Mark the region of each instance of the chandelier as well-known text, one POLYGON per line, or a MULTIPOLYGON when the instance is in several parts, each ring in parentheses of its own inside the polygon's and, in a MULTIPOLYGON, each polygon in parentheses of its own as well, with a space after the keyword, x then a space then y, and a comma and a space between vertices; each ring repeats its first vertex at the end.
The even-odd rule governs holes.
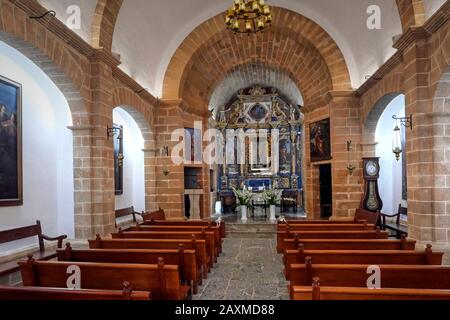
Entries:
POLYGON ((236 33, 247 33, 245 34, 257 33, 264 30, 266 27, 271 25, 272 19, 271 11, 265 0, 234 0, 234 4, 227 12, 225 20, 228 29, 233 31, 236 33))

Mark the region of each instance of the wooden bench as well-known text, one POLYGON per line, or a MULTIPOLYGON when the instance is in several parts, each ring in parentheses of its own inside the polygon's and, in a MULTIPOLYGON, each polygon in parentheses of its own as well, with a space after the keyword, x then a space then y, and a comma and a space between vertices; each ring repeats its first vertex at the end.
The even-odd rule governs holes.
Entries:
MULTIPOLYGON (((37 260, 48 260, 52 259, 56 257, 56 250, 46 250, 44 240, 49 241, 57 241, 58 248, 62 248, 63 240, 67 238, 66 234, 58 237, 52 238, 47 236, 43 234, 40 221, 37 221, 35 225, 8 230, 0 231, 0 244, 2 244, 37 236, 38 240, 39 247, 39 251, 33 253, 37 260)), ((0 264, 0 276, 10 274, 18 271, 19 269, 18 263, 19 259, 5 263, 0 264)))
POLYGON ((204 230, 208 232, 214 232, 214 241, 216 252, 216 258, 222 251, 222 239, 221 239, 219 227, 213 226, 167 226, 145 225, 137 225, 124 230, 124 232, 141 231, 146 231, 165 232, 169 231, 170 232, 201 232, 204 230))
POLYGON ((62 300, 66 301, 83 300, 81 301, 90 300, 151 300, 151 293, 142 291, 133 291, 128 282, 123 282, 123 291, 117 290, 73 290, 57 288, 27 287, 8 287, 0 286, 0 301, 24 301, 28 300, 39 301, 51 300, 52 301, 56 300, 60 301, 62 300))
POLYGON ((80 250, 74 250, 70 244, 66 244, 65 250, 58 250, 58 261, 73 262, 93 262, 145 264, 157 264, 159 258, 163 258, 166 264, 179 266, 181 283, 192 283, 194 294, 197 294, 198 284, 201 279, 201 273, 196 263, 196 259, 195 250, 185 250, 183 245, 179 246, 178 250, 162 249, 145 250, 143 249, 102 249, 80 250))
POLYGON ((304 263, 307 257, 310 257, 315 264, 360 264, 383 265, 393 264, 394 265, 442 265, 443 257, 443 253, 437 252, 433 252, 431 245, 428 245, 424 252, 400 250, 402 251, 388 250, 384 251, 378 250, 361 250, 357 251, 351 250, 304 250, 300 244, 299 250, 286 250, 283 259, 285 266, 285 271, 286 279, 289 279, 291 264, 300 264, 304 263))
POLYGON ((378 229, 377 230, 363 231, 299 231, 289 232, 289 229, 285 232, 281 231, 277 232, 277 249, 278 253, 283 253, 285 249, 284 244, 284 239, 294 238, 303 239, 388 239, 389 233, 378 229))
POLYGON ((214 226, 218 226, 220 230, 220 234, 221 238, 222 239, 226 238, 226 225, 224 221, 216 222, 212 221, 194 220, 151 220, 147 221, 144 221, 144 225, 170 226, 207 226, 205 227, 214 226))
POLYGON ((116 228, 117 226, 117 219, 120 218, 130 216, 132 216, 133 220, 133 224, 137 222, 136 215, 142 216, 145 213, 140 213, 135 211, 133 205, 132 207, 116 210, 115 210, 116 228))
POLYGON ((34 286, 56 288, 66 288, 68 277, 67 271, 70 266, 76 266, 80 268, 81 274, 81 289, 95 289, 118 290, 122 289, 122 283, 127 280, 134 289, 141 291, 148 291, 152 293, 152 298, 156 300, 187 300, 191 299, 191 294, 190 287, 181 285, 178 266, 165 265, 164 261, 161 257, 156 265, 99 263, 73 262, 37 261, 29 257, 28 261, 23 261, 19 262, 23 282, 24 286, 34 286))
MULTIPOLYGON (((307 286, 312 283, 314 277, 320 277, 322 285, 329 287, 367 287, 367 283, 369 276, 367 272, 371 265, 363 264, 313 264, 312 260, 308 258, 304 264, 291 264, 290 281, 291 287, 296 285, 307 286)), ((379 265, 381 273, 381 288, 399 288, 422 289, 450 289, 450 267, 437 266, 431 265, 379 265)))
POLYGON ((408 226, 401 223, 400 219, 402 215, 407 215, 408 209, 403 207, 400 203, 397 214, 391 215, 389 215, 381 213, 381 228, 384 230, 390 230, 394 232, 397 239, 399 239, 402 237, 407 237, 408 235, 408 226), (391 219, 396 218, 395 222, 390 222, 385 219, 391 219))
POLYGON ((298 236, 293 239, 283 239, 283 250, 294 250, 298 249, 300 244, 302 245, 305 250, 415 250, 416 241, 403 238, 400 240, 376 239, 371 239, 367 240, 363 239, 300 239, 298 236))
POLYGON ((375 230, 376 226, 372 224, 365 224, 367 223, 359 224, 353 224, 278 224, 278 231, 286 232, 288 229, 290 232, 301 231, 354 231, 375 230))
POLYGON ((142 231, 136 231, 124 232, 121 230, 118 231, 120 232, 111 234, 113 239, 175 239, 191 239, 194 237, 199 240, 206 240, 206 251, 209 258, 209 267, 213 267, 213 263, 217 261, 215 241, 214 240, 214 232, 203 231, 199 232, 195 231, 185 232, 164 232, 148 231, 150 232, 142 231))
POLYGON ((104 240, 98 234, 96 240, 89 240, 89 248, 94 249, 142 249, 146 250, 159 249, 174 249, 178 251, 180 244, 184 246, 185 250, 195 250, 197 266, 201 266, 203 278, 206 279, 209 271, 209 258, 206 249, 206 240, 198 240, 194 238, 190 239, 108 239, 104 240))
POLYGON ((346 218, 339 220, 295 220, 289 219, 291 220, 280 221, 279 224, 294 224, 298 223, 303 224, 335 224, 364 223, 378 225, 380 217, 380 213, 376 213, 367 211, 359 208, 355 210, 355 214, 353 218, 346 218))
POLYGON ((157 220, 162 221, 166 221, 165 212, 163 209, 159 208, 159 210, 152 212, 143 213, 142 216, 144 223, 148 221, 157 220))
POLYGON ((293 286, 291 293, 292 300, 376 300, 450 300, 450 290, 415 289, 400 289, 396 288, 392 289, 382 289, 376 290, 365 288, 339 287, 324 287, 320 286, 320 278, 314 277, 312 286, 293 286))

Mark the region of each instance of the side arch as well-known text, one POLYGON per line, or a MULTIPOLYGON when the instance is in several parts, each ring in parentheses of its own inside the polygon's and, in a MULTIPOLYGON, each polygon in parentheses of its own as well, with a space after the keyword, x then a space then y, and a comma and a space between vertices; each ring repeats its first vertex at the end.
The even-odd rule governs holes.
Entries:
POLYGON ((121 6, 122 6, 123 0, 98 0, 96 9, 94 15, 92 26, 92 34, 91 45, 95 48, 103 48, 108 51, 111 51, 112 47, 113 37, 114 32, 117 18, 119 14, 121 6))

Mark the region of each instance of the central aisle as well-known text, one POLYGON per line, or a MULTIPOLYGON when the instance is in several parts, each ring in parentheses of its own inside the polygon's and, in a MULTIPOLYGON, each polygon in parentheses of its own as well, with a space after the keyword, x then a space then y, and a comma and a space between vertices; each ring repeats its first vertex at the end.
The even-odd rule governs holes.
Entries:
POLYGON ((199 294, 193 297, 194 300, 289 300, 288 287, 288 282, 284 279, 283 271, 282 256, 277 254, 276 249, 276 242, 275 238, 265 239, 241 238, 226 238, 223 247, 223 252, 220 256, 218 261, 199 290, 199 294))

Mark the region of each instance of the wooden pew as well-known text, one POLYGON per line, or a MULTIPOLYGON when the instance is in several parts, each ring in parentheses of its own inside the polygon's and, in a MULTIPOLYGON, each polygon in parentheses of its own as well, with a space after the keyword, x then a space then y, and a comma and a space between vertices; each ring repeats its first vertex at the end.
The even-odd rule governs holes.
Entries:
POLYGON ((377 230, 363 231, 301 231, 293 233, 289 232, 289 229, 285 232, 277 231, 277 249, 278 253, 283 253, 285 248, 284 247, 284 239, 294 238, 298 237, 300 239, 388 239, 389 233, 378 229, 377 230))
POLYGON ((115 210, 116 228, 117 226, 117 219, 120 218, 128 216, 132 216, 133 222, 135 223, 137 222, 136 215, 142 216, 141 215, 143 214, 135 211, 133 205, 132 207, 121 209, 115 210))
MULTIPOLYGON (((367 287, 367 283, 369 276, 368 269, 371 265, 363 264, 313 264, 309 257, 304 264, 290 264, 290 282, 291 288, 296 285, 305 286, 313 282, 313 277, 320 277, 322 285, 328 287, 367 287)), ((450 267, 437 266, 431 265, 379 265, 381 273, 381 288, 398 288, 421 289, 450 289, 450 267)))
POLYGON ((145 221, 148 221, 155 220, 166 221, 165 212, 163 209, 159 208, 157 211, 144 213, 141 215, 145 223, 145 221))
POLYGON ((217 261, 215 241, 214 240, 214 232, 209 232, 204 230, 200 232, 195 231, 189 232, 164 232, 148 231, 150 232, 142 231, 138 231, 124 232, 121 230, 118 231, 120 232, 111 234, 113 239, 192 239, 194 235, 196 239, 206 240, 206 246, 207 254, 209 257, 209 267, 213 267, 213 263, 217 261))
POLYGON ((151 293, 142 291, 132 291, 130 284, 127 282, 123 282, 123 291, 117 290, 73 290, 57 288, 27 287, 10 287, 0 286, 0 301, 22 301, 31 300, 35 301, 56 300, 62 301, 75 300, 108 300, 106 301, 115 300, 151 300, 151 293))
POLYGON ((182 244, 179 246, 178 250, 162 249, 145 250, 141 249, 102 249, 80 250, 74 250, 68 242, 64 250, 58 250, 58 261, 73 262, 87 262, 110 263, 152 264, 157 264, 159 258, 163 258, 166 264, 171 265, 178 265, 182 283, 192 283, 194 294, 197 294, 198 283, 201 278, 201 273, 196 263, 196 259, 195 250, 185 250, 182 244))
POLYGON ((145 225, 135 225, 137 226, 130 227, 125 230, 123 230, 124 232, 143 231, 149 232, 153 231, 158 232, 203 232, 203 230, 214 233, 214 238, 215 250, 216 258, 222 251, 222 241, 220 235, 220 231, 218 227, 214 226, 167 226, 145 225))
POLYGON ((345 218, 341 220, 291 220, 293 219, 288 220, 280 221, 281 224, 285 223, 292 224, 299 223, 303 224, 307 223, 316 224, 320 223, 329 224, 341 224, 358 223, 362 223, 367 222, 365 223, 377 225, 380 219, 380 212, 372 212, 359 208, 355 210, 355 214, 353 218, 345 218))
POLYGON ((320 278, 314 277, 312 286, 294 286, 292 289, 291 296, 292 300, 450 300, 450 290, 415 289, 400 289, 396 288, 392 289, 382 289, 376 290, 365 288, 339 287, 324 287, 320 286, 320 278))
POLYGON ((408 251, 404 250, 400 251, 358 250, 304 250, 301 244, 298 250, 286 250, 283 259, 285 266, 285 271, 286 279, 289 279, 291 264, 300 264, 304 263, 307 257, 310 257, 315 264, 359 264, 382 265, 442 265, 443 257, 443 253, 432 251, 432 246, 428 245, 424 252, 412 251, 408 251))
POLYGON ((218 226, 220 230, 220 234, 221 238, 222 239, 226 238, 226 225, 224 221, 221 221, 220 223, 212 221, 194 220, 157 220, 152 219, 144 221, 143 225, 147 225, 170 226, 186 226, 184 225, 193 226, 218 226))
POLYGON ((82 262, 66 262, 44 261, 36 261, 30 256, 28 260, 19 262, 23 282, 24 286, 34 286, 57 288, 66 288, 69 275, 68 276, 67 271, 70 266, 76 266, 80 268, 81 274, 81 289, 94 289, 121 290, 123 281, 128 281, 134 289, 141 291, 148 291, 152 293, 152 298, 156 300, 186 300, 191 298, 190 287, 181 285, 178 267, 165 264, 162 258, 159 259, 158 264, 153 265, 135 264, 90 263, 82 262))
POLYGON ((376 226, 372 224, 365 224, 367 223, 359 224, 353 224, 278 224, 278 230, 276 231, 285 232, 288 230, 291 232, 304 231, 354 231, 375 230, 376 226))
MULTIPOLYGON (((0 231, 0 244, 2 244, 15 241, 33 237, 37 237, 37 241, 39 246, 39 250, 33 253, 38 260, 48 260, 52 259, 56 257, 56 251, 52 250, 46 249, 44 240, 57 242, 57 247, 61 248, 63 244, 63 240, 67 238, 66 234, 54 238, 46 236, 42 233, 42 229, 40 221, 37 221, 35 225, 28 226, 4 231, 0 231)), ((20 257, 22 258, 0 264, 0 276, 10 274, 19 271, 18 261, 19 261, 25 257, 20 257)))
POLYGON ((376 239, 300 239, 298 236, 293 239, 283 239, 283 250, 294 250, 298 249, 300 244, 302 244, 305 250, 415 250, 416 241, 403 238, 400 240, 376 239))
MULTIPOLYGON (((194 238, 188 239, 112 239, 104 240, 98 234, 95 240, 89 240, 89 248, 94 249, 142 249, 146 250, 159 249, 173 249, 178 250, 180 244, 184 246, 185 250, 195 250, 197 266, 201 266, 203 278, 206 279, 209 271, 209 258, 206 249, 206 240, 198 240, 194 238)), ((201 282, 199 282, 200 286, 201 282)))

